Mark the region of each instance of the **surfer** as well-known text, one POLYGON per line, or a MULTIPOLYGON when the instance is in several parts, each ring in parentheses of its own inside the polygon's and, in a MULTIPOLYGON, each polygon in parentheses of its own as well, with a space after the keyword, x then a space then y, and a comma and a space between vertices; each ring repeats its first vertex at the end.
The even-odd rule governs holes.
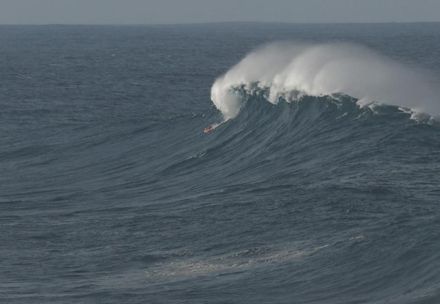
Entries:
POLYGON ((203 132, 206 134, 208 134, 212 132, 218 127, 227 121, 224 121, 220 123, 215 123, 208 126, 209 127, 204 128, 203 132))
POLYGON ((205 128, 204 128, 203 132, 206 134, 207 134, 211 133, 214 129, 213 125, 211 125, 209 126, 205 128))

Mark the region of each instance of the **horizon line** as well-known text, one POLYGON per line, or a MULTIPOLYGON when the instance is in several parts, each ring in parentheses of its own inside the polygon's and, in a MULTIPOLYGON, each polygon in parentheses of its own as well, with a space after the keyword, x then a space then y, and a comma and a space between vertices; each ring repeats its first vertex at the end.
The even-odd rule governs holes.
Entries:
POLYGON ((233 21, 193 22, 171 23, 55 23, 0 23, 0 26, 177 26, 200 25, 216 25, 239 24, 264 24, 273 25, 277 24, 292 25, 322 25, 367 24, 417 24, 440 23, 440 19, 439 21, 371 21, 335 22, 297 22, 293 21, 289 22, 285 21, 233 21))

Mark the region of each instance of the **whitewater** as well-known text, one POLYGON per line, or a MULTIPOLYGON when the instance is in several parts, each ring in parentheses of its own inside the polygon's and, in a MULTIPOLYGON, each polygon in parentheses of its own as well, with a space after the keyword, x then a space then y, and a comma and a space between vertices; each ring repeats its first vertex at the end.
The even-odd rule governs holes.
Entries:
POLYGON ((358 106, 365 106, 375 102, 388 104, 410 109, 415 113, 426 113, 436 116, 440 114, 439 89, 433 85, 432 79, 421 72, 406 66, 359 45, 346 43, 314 44, 286 43, 273 43, 259 48, 249 54, 222 76, 216 80, 211 89, 211 98, 215 105, 222 113, 225 120, 233 118, 239 113, 244 101, 238 89, 244 90, 249 95, 259 90, 264 91, 268 101, 274 104, 278 103, 280 99, 291 101, 297 100, 304 96, 321 96, 339 94, 346 94, 357 99, 358 106))

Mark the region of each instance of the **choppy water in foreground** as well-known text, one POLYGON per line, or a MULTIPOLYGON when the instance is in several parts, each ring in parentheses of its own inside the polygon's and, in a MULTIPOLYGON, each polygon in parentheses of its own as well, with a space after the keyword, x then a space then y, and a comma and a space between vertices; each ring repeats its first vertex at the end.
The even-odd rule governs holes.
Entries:
POLYGON ((350 96, 305 96, 299 102, 271 104, 259 93, 243 96, 247 101, 239 115, 207 135, 202 128, 222 119, 210 100, 210 89, 214 80, 259 44, 280 40, 305 40, 311 42, 354 42, 369 47, 404 64, 429 71, 434 78, 440 75, 440 24, 324 25, 219 24, 215 25, 128 27, 44 26, 38 27, 0 26, 0 301, 7 303, 407 303, 440 303, 440 128, 438 123, 418 122, 396 106, 358 107, 350 96))

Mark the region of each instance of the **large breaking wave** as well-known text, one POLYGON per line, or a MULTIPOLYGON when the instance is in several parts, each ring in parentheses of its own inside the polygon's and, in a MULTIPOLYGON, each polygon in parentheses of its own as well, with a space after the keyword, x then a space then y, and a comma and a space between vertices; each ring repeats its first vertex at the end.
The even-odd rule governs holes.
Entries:
POLYGON ((347 43, 310 45, 306 44, 274 43, 263 47, 249 54, 222 76, 215 81, 211 89, 211 98, 217 109, 221 111, 225 120, 233 119, 240 112, 245 100, 241 93, 252 94, 258 91, 264 92, 265 99, 275 104, 280 100, 294 101, 307 95, 314 96, 326 96, 336 94, 345 94, 355 98, 359 107, 376 102, 410 109, 416 113, 427 113, 433 116, 440 114, 440 104, 438 100, 440 93, 425 74, 408 67, 364 47, 347 43))

